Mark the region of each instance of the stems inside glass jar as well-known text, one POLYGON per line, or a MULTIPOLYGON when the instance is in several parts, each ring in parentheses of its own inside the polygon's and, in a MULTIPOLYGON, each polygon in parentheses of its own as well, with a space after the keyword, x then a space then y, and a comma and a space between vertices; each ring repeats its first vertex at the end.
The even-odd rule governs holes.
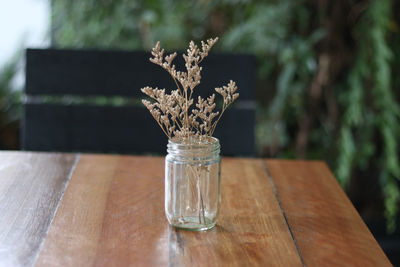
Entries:
POLYGON ((173 226, 190 230, 200 231, 212 228, 215 224, 217 218, 220 192, 220 158, 219 154, 220 148, 218 140, 214 138, 209 138, 206 143, 200 142, 186 143, 188 142, 174 142, 170 140, 168 147, 168 154, 166 158, 166 183, 165 200, 166 214, 169 221, 173 226))

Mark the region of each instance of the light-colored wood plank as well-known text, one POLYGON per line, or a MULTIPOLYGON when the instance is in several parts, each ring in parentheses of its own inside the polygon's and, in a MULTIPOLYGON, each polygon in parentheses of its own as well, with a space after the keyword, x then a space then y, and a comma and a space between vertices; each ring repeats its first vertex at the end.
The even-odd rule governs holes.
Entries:
POLYGON ((224 158, 222 165, 222 200, 219 220, 215 229, 207 233, 199 233, 171 229, 170 239, 174 241, 170 247, 170 262, 179 266, 302 266, 299 256, 265 171, 262 160, 224 158))
POLYGON ((216 227, 210 231, 201 233, 176 230, 169 226, 164 214, 164 159, 151 157, 83 155, 78 164, 50 230, 38 260, 37 266, 186 266, 217 266, 221 265, 238 266, 301 266, 300 259, 266 174, 262 160, 240 159, 224 159, 222 167, 222 190, 223 194, 220 217, 216 227))
POLYGON ((23 152, 0 152, 0 266, 32 266, 39 252, 40 246, 44 239, 68 180, 69 175, 72 170, 76 156, 72 154, 38 153, 23 152))
POLYGON ((154 265, 165 266, 168 262, 168 229, 164 215, 164 199, 163 167, 164 162, 162 158, 95 155, 82 155, 69 184, 40 255, 36 266, 96 266, 101 265, 128 266, 132 263, 154 265))
POLYGON ((285 160, 266 160, 267 168, 275 185, 278 196, 304 262, 308 266, 391 266, 390 262, 366 226, 350 201, 333 176, 326 164, 322 162, 293 161, 285 160))

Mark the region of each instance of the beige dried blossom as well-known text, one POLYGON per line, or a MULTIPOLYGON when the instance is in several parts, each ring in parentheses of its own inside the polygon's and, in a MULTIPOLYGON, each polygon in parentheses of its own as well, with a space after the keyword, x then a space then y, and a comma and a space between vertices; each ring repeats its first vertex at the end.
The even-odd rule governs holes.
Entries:
POLYGON ((194 108, 193 92, 196 86, 200 84, 202 68, 199 65, 208 54, 210 50, 218 40, 218 36, 217 38, 201 42, 201 50, 192 40, 189 44, 186 54, 183 54, 186 71, 177 71, 173 61, 178 54, 175 52, 165 56, 165 51, 160 46, 159 41, 151 52, 152 56, 150 59, 151 62, 160 66, 168 72, 174 80, 176 87, 169 95, 165 89, 152 88, 147 86, 140 90, 154 101, 153 102, 143 99, 143 103, 169 139, 176 138, 186 139, 195 135, 201 137, 208 137, 212 136, 215 130, 216 126, 227 107, 233 103, 239 96, 235 82, 231 80, 227 85, 220 88, 215 88, 215 91, 222 96, 223 100, 222 112, 214 111, 216 107, 214 94, 205 99, 199 96, 194 108))

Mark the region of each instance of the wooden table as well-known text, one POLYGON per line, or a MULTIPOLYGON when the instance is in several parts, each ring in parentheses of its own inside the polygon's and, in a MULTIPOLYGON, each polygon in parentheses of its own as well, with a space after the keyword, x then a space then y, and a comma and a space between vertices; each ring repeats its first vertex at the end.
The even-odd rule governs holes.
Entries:
POLYGON ((170 227, 164 215, 164 159, 160 157, 16 152, 0 152, 0 266, 192 266, 367 266, 391 266, 390 262, 332 175, 325 163, 318 161, 302 161, 224 158, 222 165, 222 199, 220 216, 215 228, 207 232, 190 232, 170 227))

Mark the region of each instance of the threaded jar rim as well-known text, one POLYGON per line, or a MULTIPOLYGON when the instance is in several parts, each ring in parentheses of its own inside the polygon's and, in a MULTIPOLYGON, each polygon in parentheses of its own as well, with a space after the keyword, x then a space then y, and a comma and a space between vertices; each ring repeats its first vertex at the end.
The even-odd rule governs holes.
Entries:
POLYGON ((214 137, 198 137, 194 136, 189 139, 168 139, 167 150, 168 154, 175 156, 186 157, 191 157, 195 158, 200 157, 200 158, 214 156, 219 156, 220 150, 220 144, 218 139, 214 137))

